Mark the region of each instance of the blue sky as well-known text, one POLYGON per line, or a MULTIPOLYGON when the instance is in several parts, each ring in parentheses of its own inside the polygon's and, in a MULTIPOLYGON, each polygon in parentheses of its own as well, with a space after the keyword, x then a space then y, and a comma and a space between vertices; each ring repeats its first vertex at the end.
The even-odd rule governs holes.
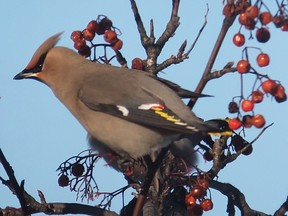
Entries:
MULTIPOLYGON (((108 0, 104 1, 87 1, 83 2, 75 1, 12 1, 0 2, 1 25, 2 32, 0 38, 2 43, 0 65, 0 119, 1 124, 0 137, 0 146, 12 166, 19 181, 25 178, 25 188, 31 194, 37 198, 37 189, 42 190, 48 202, 75 202, 76 194, 71 192, 67 189, 58 187, 56 169, 61 162, 87 148, 85 131, 45 85, 32 80, 20 81, 13 81, 14 75, 23 70, 29 61, 35 50, 46 38, 58 32, 65 31, 58 45, 74 48, 69 38, 73 30, 84 29, 87 23, 101 14, 107 15, 122 32, 121 38, 124 42, 122 53, 129 62, 136 57, 145 58, 145 52, 141 47, 129 1, 108 0)), ((242 155, 236 162, 227 166, 219 175, 219 181, 232 183, 242 191, 251 207, 272 214, 286 198, 288 190, 288 175, 286 171, 287 163, 287 151, 288 139, 286 135, 288 103, 278 104, 270 98, 265 98, 265 102, 256 106, 256 112, 264 115, 268 123, 275 122, 274 126, 265 132, 255 144, 253 154, 247 157, 242 155)), ((201 1, 192 0, 181 2, 180 10, 181 24, 175 36, 170 39, 161 56, 160 61, 165 59, 173 54, 177 54, 178 48, 185 39, 191 44, 202 26, 207 2, 210 9, 207 26, 188 60, 178 65, 170 66, 161 76, 177 83, 186 88, 193 90, 198 82, 218 33, 223 19, 221 0, 213 0, 201 1)), ((205 119, 230 116, 227 110, 228 104, 232 97, 240 94, 240 86, 239 75, 235 73, 213 81, 205 88, 205 93, 216 96, 212 98, 206 98, 199 101, 194 110, 197 115, 205 119)), ((264 74, 268 74, 274 79, 279 80, 288 89, 287 52, 288 45, 285 40, 287 33, 282 32, 270 24, 271 34, 271 40, 266 44, 259 44, 254 40, 248 41, 248 45, 259 46, 271 56, 271 65, 258 71, 264 74)), ((138 5, 144 23, 149 30, 149 21, 153 17, 156 37, 163 31, 169 18, 171 5, 171 1, 139 1, 138 5)), ((113 191, 125 185, 122 175, 100 163, 96 169, 96 179, 102 191, 113 191)), ((213 69, 220 69, 229 61, 238 61, 241 57, 241 49, 232 45, 232 37, 239 29, 238 23, 229 32, 213 69)), ((217 192, 212 190, 212 196, 215 206, 215 210, 204 215, 225 215, 225 208, 227 199, 217 192)), ((19 207, 17 200, 6 187, 0 185, 0 207, 10 206, 19 207)), ((253 140, 260 131, 255 129, 247 130, 247 140, 253 140)), ((245 81, 245 91, 247 96, 252 86, 247 84, 255 78, 250 76, 245 81)), ((200 160, 199 166, 206 171, 211 165, 200 160)), ((122 205, 119 198, 111 209, 117 210, 122 205)), ((0 167, 0 175, 5 177, 5 171, 0 167)), ((131 199, 131 194, 127 193, 127 200, 131 199)), ((249 37, 249 32, 243 31, 245 35, 249 37)), ((252 52, 251 56, 256 56, 256 52, 252 52)))

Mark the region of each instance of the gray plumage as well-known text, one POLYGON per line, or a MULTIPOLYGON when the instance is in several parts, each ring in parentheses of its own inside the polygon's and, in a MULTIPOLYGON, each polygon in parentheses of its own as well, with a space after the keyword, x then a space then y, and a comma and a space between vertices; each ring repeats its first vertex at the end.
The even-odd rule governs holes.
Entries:
POLYGON ((113 151, 120 155, 128 155, 136 158, 149 153, 154 150, 160 149, 179 139, 184 134, 189 134, 195 137, 195 141, 199 142, 199 137, 201 137, 209 132, 218 132, 222 130, 213 124, 204 122, 193 114, 182 101, 175 91, 164 82, 147 73, 135 70, 90 62, 68 48, 55 46, 61 34, 57 34, 46 40, 38 49, 25 69, 14 77, 14 79, 32 78, 42 81, 50 87, 56 96, 69 110, 78 120, 92 137, 94 137, 113 151))

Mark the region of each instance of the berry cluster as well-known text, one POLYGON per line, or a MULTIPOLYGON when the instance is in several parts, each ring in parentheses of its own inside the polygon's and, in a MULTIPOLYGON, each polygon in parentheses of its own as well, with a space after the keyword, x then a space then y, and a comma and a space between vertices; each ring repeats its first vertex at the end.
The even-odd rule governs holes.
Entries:
POLYGON ((93 194, 95 193, 94 188, 97 194, 98 188, 96 182, 92 175, 94 163, 100 158, 99 155, 93 153, 90 149, 82 152, 78 155, 70 158, 61 164, 57 170, 59 174, 58 182, 59 186, 64 187, 70 186, 70 189, 78 193, 82 192, 83 194, 81 196, 82 200, 85 198, 89 199, 93 199, 93 194))
POLYGON ((73 31, 71 34, 71 39, 74 43, 74 48, 79 51, 78 52, 81 56, 87 57, 91 56, 91 51, 93 47, 95 51, 96 46, 105 46, 103 47, 109 46, 115 51, 117 51, 121 49, 123 45, 123 41, 117 37, 116 29, 113 25, 112 21, 105 16, 97 16, 99 17, 95 20, 91 20, 87 25, 86 29, 73 31), (103 35, 103 40, 109 44, 95 44, 92 42, 94 39, 96 35, 103 35), (87 45, 87 43, 90 43, 90 46, 87 45))
MULTIPOLYGON (((229 121, 229 125, 232 130, 236 130, 242 127, 247 128, 254 126, 257 128, 262 128, 265 124, 265 119, 263 115, 254 113, 255 104, 262 102, 265 94, 273 97, 279 103, 286 101, 287 98, 284 87, 279 82, 271 79, 266 75, 258 73, 252 66, 251 62, 248 57, 248 49, 256 49, 261 51, 255 59, 257 64, 260 68, 268 66, 270 63, 270 56, 259 48, 253 47, 244 47, 242 54, 242 59, 237 62, 236 68, 239 74, 241 74, 241 94, 239 102, 234 102, 235 96, 229 104, 228 108, 230 113, 238 113, 237 117, 233 118, 229 121), (252 89, 252 91, 248 97, 243 96, 243 75, 248 73, 256 76, 256 80, 252 89), (256 87, 257 83, 261 83, 257 89, 256 87), (248 112, 252 112, 252 114, 246 114, 248 112), (241 115, 243 111, 245 114, 241 115)), ((227 1, 227 3, 223 9, 223 13, 226 17, 238 15, 238 20, 241 26, 239 32, 233 36, 233 43, 238 47, 243 46, 246 42, 245 36, 240 32, 243 27, 250 31, 250 39, 252 39, 253 30, 255 30, 255 36, 258 42, 265 43, 269 41, 270 37, 270 32, 267 25, 273 22, 277 28, 281 28, 284 31, 288 31, 288 15, 284 4, 278 4, 278 10, 274 16, 271 13, 263 1, 257 0, 253 6, 252 1, 242 0, 237 1, 227 1), (256 27, 259 23, 260 27, 256 27)))
POLYGON ((185 202, 187 206, 187 209, 188 215, 194 215, 201 216, 203 213, 203 211, 208 211, 212 209, 213 207, 213 203, 210 196, 210 198, 206 197, 209 186, 209 185, 208 181, 204 178, 197 177, 197 184, 193 185, 189 190, 185 197, 185 202))
MULTIPOLYGON (((260 114, 254 115, 254 112, 255 104, 261 103, 264 99, 264 95, 271 96, 279 103, 283 102, 287 100, 287 96, 284 88, 279 81, 273 80, 266 75, 259 74, 252 66, 248 58, 248 46, 243 51, 246 55, 246 59, 242 58, 237 64, 237 70, 240 75, 241 73, 241 82, 243 82, 242 76, 243 75, 248 73, 252 74, 256 76, 256 80, 251 93, 246 99, 243 95, 243 89, 241 91, 242 93, 240 99, 238 103, 234 101, 236 97, 230 102, 228 107, 229 113, 237 113, 238 115, 237 117, 230 120, 229 125, 232 130, 236 130, 243 126, 246 128, 250 128, 252 125, 258 128, 262 128, 265 124, 265 118, 260 114), (253 115, 244 115, 241 120, 241 111, 245 113, 252 111, 253 115), (255 88, 257 82, 261 83, 258 88, 255 88)), ((257 56, 256 60, 259 67, 263 67, 268 66, 270 62, 270 58, 268 54, 263 52, 259 48, 251 47, 260 50, 260 54, 257 56)), ((240 85, 243 87, 243 83, 240 85)))
POLYGON ((272 22, 273 22, 276 28, 280 28, 283 31, 288 31, 288 16, 287 11, 285 8, 286 5, 283 3, 278 5, 278 10, 274 16, 271 13, 263 1, 256 1, 255 5, 251 5, 251 1, 243 0, 239 0, 235 2, 233 1, 227 1, 227 3, 223 9, 223 14, 227 17, 239 15, 238 20, 240 24, 244 26, 248 30, 254 30, 259 22, 261 26, 256 32, 256 37, 258 41, 264 43, 268 41, 270 37, 270 33, 267 27, 263 27, 272 22), (263 7, 265 11, 261 11, 263 7))

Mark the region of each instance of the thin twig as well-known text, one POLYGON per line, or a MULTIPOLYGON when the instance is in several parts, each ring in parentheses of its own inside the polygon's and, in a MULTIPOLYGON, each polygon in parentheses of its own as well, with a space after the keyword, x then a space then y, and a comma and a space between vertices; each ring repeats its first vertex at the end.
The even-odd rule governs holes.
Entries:
POLYGON ((25 186, 20 187, 16 178, 14 174, 14 171, 7 160, 6 159, 0 147, 0 161, 2 164, 9 178, 9 182, 13 188, 14 191, 20 203, 24 215, 28 215, 29 213, 28 207, 23 194, 24 190, 23 187, 25 186))

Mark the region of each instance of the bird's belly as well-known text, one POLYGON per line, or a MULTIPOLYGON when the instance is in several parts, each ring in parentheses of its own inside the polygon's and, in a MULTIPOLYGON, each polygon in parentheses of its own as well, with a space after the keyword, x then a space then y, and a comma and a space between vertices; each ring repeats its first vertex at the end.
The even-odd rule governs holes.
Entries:
POLYGON ((87 116, 82 119, 77 119, 80 121, 87 131, 87 132, 100 141, 119 154, 128 154, 131 156, 136 158, 152 152, 152 151, 160 149, 169 145, 172 141, 176 139, 180 135, 173 133, 169 134, 165 133, 145 127, 141 125, 126 121, 126 120, 106 114, 98 112, 93 112, 93 115, 87 116))

